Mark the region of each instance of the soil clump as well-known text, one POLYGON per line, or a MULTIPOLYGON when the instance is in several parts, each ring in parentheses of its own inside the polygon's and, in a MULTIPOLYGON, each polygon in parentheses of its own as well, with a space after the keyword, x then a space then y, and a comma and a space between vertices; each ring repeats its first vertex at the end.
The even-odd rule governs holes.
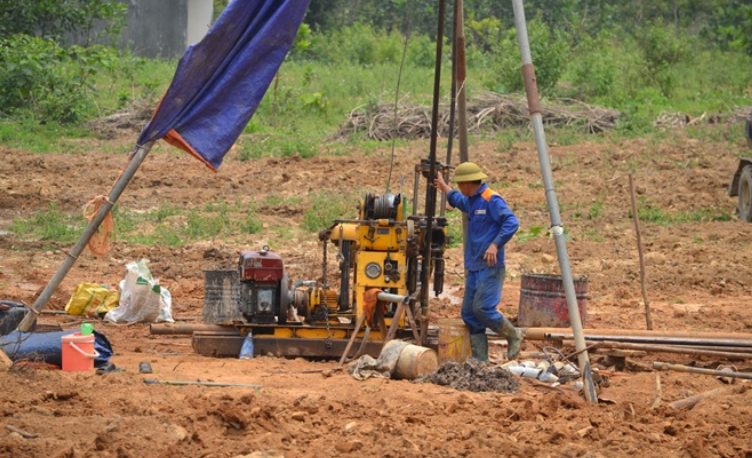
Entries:
POLYGON ((519 382, 511 372, 498 366, 492 367, 471 357, 463 362, 449 361, 440 366, 437 371, 420 378, 416 382, 428 382, 438 385, 447 386, 460 391, 483 392, 514 393, 519 390, 519 382))

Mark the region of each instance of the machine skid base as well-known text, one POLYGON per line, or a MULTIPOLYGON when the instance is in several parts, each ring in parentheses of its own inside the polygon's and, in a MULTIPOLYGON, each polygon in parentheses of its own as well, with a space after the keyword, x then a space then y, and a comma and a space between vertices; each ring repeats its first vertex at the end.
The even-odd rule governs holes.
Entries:
MULTIPOLYGON (((341 357, 348 343, 348 339, 330 339, 328 345, 326 339, 312 339, 265 337, 253 339, 255 355, 272 355, 280 357, 316 357, 337 358, 341 357)), ((241 334, 230 334, 207 332, 193 332, 192 346, 195 352, 201 355, 216 357, 238 357, 245 337, 241 334)), ((367 341, 364 350, 364 354, 368 354, 374 357, 378 357, 384 342, 380 341, 367 341)), ((360 347, 360 339, 353 346, 350 357, 354 355, 360 347)))

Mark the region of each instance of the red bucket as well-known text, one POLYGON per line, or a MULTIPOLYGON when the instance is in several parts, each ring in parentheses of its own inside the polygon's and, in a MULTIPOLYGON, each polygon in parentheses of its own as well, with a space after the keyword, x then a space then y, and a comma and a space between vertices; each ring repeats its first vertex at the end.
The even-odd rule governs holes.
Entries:
POLYGON ((62 370, 67 372, 80 371, 89 371, 94 370, 94 361, 99 355, 94 348, 95 338, 94 334, 82 336, 80 332, 61 336, 62 346, 62 370))

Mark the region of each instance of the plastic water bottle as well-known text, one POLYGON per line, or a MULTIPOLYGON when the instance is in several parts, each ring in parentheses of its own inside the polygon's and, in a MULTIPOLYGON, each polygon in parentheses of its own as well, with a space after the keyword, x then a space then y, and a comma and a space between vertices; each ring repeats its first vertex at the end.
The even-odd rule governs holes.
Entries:
POLYGON ((243 344, 240 351, 239 359, 252 359, 254 355, 254 349, 253 338, 252 333, 249 332, 244 340, 243 344))
POLYGON ((536 378, 540 375, 541 371, 540 369, 527 367, 520 365, 522 366, 518 366, 509 368, 509 371, 516 375, 524 377, 532 378, 536 378))
POLYGON ((80 332, 81 336, 88 336, 93 334, 93 327, 91 323, 82 323, 80 332))

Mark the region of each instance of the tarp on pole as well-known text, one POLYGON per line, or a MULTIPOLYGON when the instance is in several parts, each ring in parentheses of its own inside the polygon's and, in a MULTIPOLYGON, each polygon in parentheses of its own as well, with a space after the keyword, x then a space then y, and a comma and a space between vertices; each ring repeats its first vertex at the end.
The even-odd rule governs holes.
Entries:
POLYGON ((174 78, 152 118, 138 138, 138 145, 162 138, 169 143, 190 153, 213 169, 220 167, 224 157, 241 133, 255 112, 293 42, 310 0, 234 0, 226 8, 202 41, 189 47, 179 63, 174 78))

